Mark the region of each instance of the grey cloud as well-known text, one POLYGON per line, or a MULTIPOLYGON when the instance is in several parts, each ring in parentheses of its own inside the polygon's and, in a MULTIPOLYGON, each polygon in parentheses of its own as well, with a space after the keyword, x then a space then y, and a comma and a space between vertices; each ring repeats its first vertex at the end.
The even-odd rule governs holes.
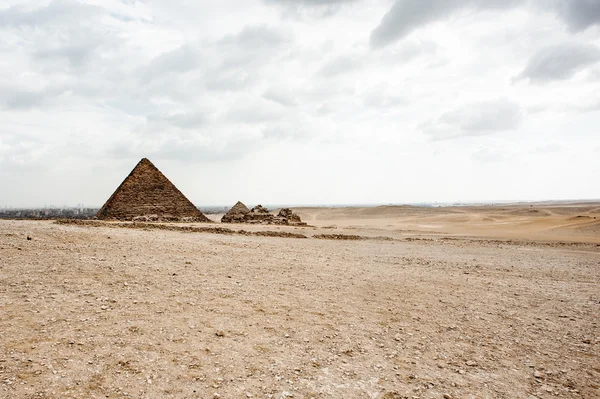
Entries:
POLYGON ((66 89, 59 87, 49 87, 38 90, 29 90, 11 87, 2 87, 0 90, 0 107, 9 110, 21 110, 34 108, 48 103, 50 99, 53 99, 65 93, 66 89))
POLYGON ((265 78, 263 71, 280 57, 286 54, 293 37, 287 30, 264 25, 245 27, 236 33, 227 35, 218 40, 204 41, 185 45, 156 57, 148 66, 140 70, 141 83, 152 82, 147 86, 142 85, 141 90, 150 92, 156 96, 169 98, 180 103, 190 102, 200 92, 210 91, 231 93, 250 90, 253 86, 257 85, 265 78))
POLYGON ((209 90, 222 91, 237 91, 247 88, 261 78, 260 72, 279 55, 286 51, 287 46, 292 42, 293 38, 287 31, 266 26, 251 26, 243 29, 236 34, 227 36, 209 46, 209 51, 212 56, 211 65, 205 72, 205 88, 209 90))
POLYGON ((46 143, 39 138, 25 134, 14 134, 0 127, 0 164, 2 167, 0 171, 7 170, 13 167, 31 167, 37 164, 38 159, 43 155, 48 152, 48 147, 46 143))
POLYGON ((555 115, 561 113, 582 113, 595 112, 600 110, 600 91, 596 90, 595 92, 588 95, 586 100, 583 96, 576 101, 572 98, 567 97, 563 98, 558 98, 559 101, 547 103, 540 103, 531 105, 526 108, 526 112, 529 114, 534 114, 547 113, 555 115))
POLYGON ((152 60, 148 66, 144 67, 141 73, 141 79, 145 82, 149 82, 156 78, 162 78, 166 75, 184 73, 199 67, 202 60, 200 49, 189 45, 184 45, 172 50, 161 54, 152 60))
POLYGON ((444 16, 460 7, 460 2, 456 0, 434 0, 430 1, 414 0, 397 0, 390 9, 384 16, 377 27, 373 30, 370 36, 370 43, 372 48, 382 47, 392 42, 405 36, 421 25, 428 23, 444 16))
POLYGON ((361 0, 262 0, 266 3, 281 6, 285 11, 284 16, 296 18, 310 17, 323 18, 330 17, 336 14, 344 5, 358 2, 361 0))
POLYGON ((3 90, 0 99, 0 106, 5 109, 29 109, 41 105, 46 99, 46 94, 41 91, 33 91, 17 90, 9 92, 3 90))
POLYGON ((404 63, 409 62, 421 56, 436 55, 438 50, 438 46, 435 42, 429 41, 415 40, 407 39, 397 46, 383 53, 381 57, 382 61, 395 64, 398 63, 404 63))
POLYGON ((244 28, 237 34, 226 36, 217 43, 220 46, 226 47, 231 46, 235 49, 242 49, 256 51, 277 47, 289 41, 290 37, 282 30, 266 26, 250 26, 244 28))
MULTIPOLYGON (((45 6, 37 8, 13 7, 0 11, 0 27, 11 29, 16 33, 25 38, 22 45, 35 57, 37 69, 42 69, 58 61, 67 60, 70 67, 78 68, 84 65, 94 58, 99 58, 99 47, 108 41, 106 31, 101 28, 100 19, 108 13, 103 8, 74 1, 62 0, 55 0, 45 6)), ((61 65, 56 70, 60 71, 65 67, 61 65)), ((110 48, 114 48, 112 42, 110 48)))
POLYGON ((259 67, 265 63, 272 60, 286 45, 291 43, 292 37, 286 31, 266 26, 254 26, 245 28, 235 35, 228 35, 216 43, 214 48, 221 61, 220 68, 246 68, 251 65, 259 67))
POLYGON ((559 0, 558 7, 559 14, 571 30, 576 32, 579 31, 584 30, 591 26, 600 24, 600 1, 596 0, 559 0))
POLYGON ((596 100, 596 102, 590 104, 586 104, 578 106, 572 107, 573 108, 577 111, 582 112, 595 112, 600 110, 600 100, 596 100))
POLYGON ((241 143, 237 143, 234 145, 218 146, 213 143, 201 140, 194 139, 190 140, 181 140, 177 138, 168 138, 160 142, 150 146, 140 141, 132 141, 117 143, 106 152, 109 157, 120 159, 126 158, 135 159, 139 159, 141 155, 154 159, 165 159, 174 160, 186 163, 195 163, 224 161, 228 161, 241 158, 246 152, 246 146, 241 143))
POLYGON ((240 141, 223 146, 195 141, 180 141, 170 140, 162 144, 161 149, 157 149, 155 155, 149 155, 154 158, 161 159, 170 159, 187 162, 222 162, 241 158, 252 145, 245 141, 240 141))
POLYGON ((356 94, 354 86, 342 81, 328 80, 324 80, 321 82, 316 82, 301 88, 298 92, 298 95, 303 102, 323 102, 323 100, 333 100, 336 98, 351 97, 356 94))
POLYGON ((272 125, 265 127, 262 131, 262 138, 269 140, 288 140, 292 141, 305 139, 311 136, 309 132, 308 132, 303 129, 301 124, 296 124, 292 125, 291 123, 283 125, 282 124, 271 126, 272 125))
POLYGON ((335 107, 327 103, 325 103, 320 105, 316 108, 315 113, 320 116, 325 116, 330 115, 335 113, 336 111, 335 107))
POLYGON ((509 160, 514 157, 514 154, 506 148, 502 147, 491 147, 489 146, 480 148, 471 154, 471 159, 482 162, 505 162, 509 160))
POLYGON ((383 91, 371 91, 366 93, 364 97, 364 101, 365 105, 375 108, 391 108, 404 105, 408 103, 408 99, 401 95, 393 94, 389 94, 383 91))
POLYGON ((588 44, 566 43, 541 49, 531 58, 523 71, 514 80, 527 79, 533 82, 545 82, 555 80, 567 80, 580 70, 590 65, 600 61, 600 48, 594 45, 588 44))
POLYGON ((477 136, 491 134, 502 131, 506 131, 515 129, 521 124, 523 117, 523 113, 521 107, 515 102, 505 99, 498 99, 489 101, 468 104, 453 110, 445 113, 435 120, 430 121, 421 125, 422 130, 428 135, 435 139, 443 139, 467 136, 477 136))
POLYGON ((268 3, 279 4, 300 4, 310 6, 322 6, 342 4, 355 2, 359 0, 264 0, 268 3))
POLYGON ((357 69, 362 65, 362 61, 356 57, 350 56, 339 56, 323 64, 318 73, 323 76, 328 77, 332 77, 351 72, 357 69))
POLYGON ((156 125, 155 127, 161 128, 165 126, 171 126, 183 129, 196 129, 206 125, 210 120, 209 115, 205 112, 194 112, 180 113, 165 115, 152 115, 147 117, 148 124, 156 125))
POLYGON ((426 1, 422 0, 396 0, 392 7, 384 16, 377 27, 372 32, 370 38, 370 43, 372 48, 382 47, 387 45, 406 36, 414 30, 421 26, 442 18, 446 17, 464 8, 480 9, 506 9, 514 7, 525 2, 527 0, 430 0, 426 1))
POLYGON ((216 68, 206 72, 207 78, 204 83, 204 87, 208 90, 215 91, 240 91, 250 86, 254 81, 256 77, 251 75, 248 70, 242 68, 234 69, 220 69, 216 68))
POLYGON ((89 62, 96 52, 101 42, 88 42, 86 43, 65 45, 65 46, 55 48, 38 50, 35 55, 38 60, 46 60, 67 59, 72 67, 80 67, 89 62))
POLYGON ((192 44, 187 44, 162 54, 153 59, 148 66, 139 69, 140 82, 143 86, 151 82, 151 86, 142 88, 159 96, 165 96, 178 101, 189 101, 195 94, 190 91, 196 86, 197 90, 224 91, 239 91, 247 88, 260 78, 260 71, 264 68, 285 48, 285 44, 290 43, 291 37, 285 30, 264 26, 249 26, 234 34, 228 35, 219 40, 192 44))
POLYGON ((291 107, 296 105, 295 99, 292 93, 286 90, 277 87, 271 86, 264 93, 262 97, 266 99, 287 107, 291 107))
POLYGON ((110 16, 114 18, 123 22, 132 22, 137 20, 137 18, 135 18, 129 15, 119 14, 121 13, 116 13, 112 12, 114 13, 110 13, 110 16))
POLYGON ((282 115, 282 107, 276 105, 271 102, 252 98, 250 97, 238 99, 235 103, 231 104, 228 110, 223 116, 223 121, 246 124, 259 124, 276 120, 281 119, 282 115))
MULTIPOLYGON (((107 150, 105 154, 113 158, 138 158, 143 155, 155 159, 168 159, 188 163, 217 162, 228 161, 242 158, 246 154, 255 150, 259 144, 255 139, 258 135, 253 136, 244 133, 236 134, 225 134, 221 131, 210 129, 201 129, 191 134, 185 131, 168 131, 156 132, 148 131, 153 128, 147 124, 144 128, 132 135, 112 144, 107 150)), ((229 127, 228 132, 234 131, 236 127, 229 127)))
POLYGON ((20 6, 14 6, 0 11, 0 26, 39 26, 47 24, 60 23, 66 20, 81 21, 106 13, 101 7, 68 0, 55 0, 50 2, 47 6, 34 9, 30 9, 20 6))
POLYGON ((275 141, 279 140, 290 141, 301 141, 313 138, 317 136, 321 133, 318 129, 314 129, 314 125, 310 123, 312 117, 307 113, 300 111, 296 112, 290 113, 284 118, 278 121, 274 121, 264 125, 264 126, 261 130, 261 135, 263 139, 275 141))
POLYGON ((510 9, 521 5, 534 4, 545 10, 554 10, 558 15, 573 32, 581 31, 591 26, 600 24, 600 1, 596 0, 396 0, 390 9, 383 17, 378 26, 371 32, 370 43, 372 48, 383 47, 406 36, 419 27, 451 15, 463 9, 486 10, 497 10, 510 9))
POLYGON ((121 95, 130 96, 135 100, 144 101, 148 103, 154 102, 158 99, 165 100, 176 103, 180 106, 186 107, 190 104, 194 103, 197 98, 205 92, 204 83, 204 76, 203 72, 189 71, 176 74, 167 74, 155 77, 152 81, 146 83, 142 80, 135 81, 131 87, 126 87, 126 90, 121 91, 121 95))

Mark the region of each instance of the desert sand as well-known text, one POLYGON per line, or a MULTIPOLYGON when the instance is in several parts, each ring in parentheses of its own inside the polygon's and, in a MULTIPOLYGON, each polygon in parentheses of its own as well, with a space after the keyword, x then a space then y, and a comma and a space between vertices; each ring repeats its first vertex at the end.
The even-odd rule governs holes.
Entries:
POLYGON ((477 207, 420 208, 410 207, 342 208, 294 208, 309 227, 208 224, 192 225, 210 230, 185 230, 187 225, 163 225, 107 223, 58 224, 51 221, 0 220, 0 398, 444 398, 600 398, 600 203, 547 203, 477 207), (288 232, 307 238, 283 237, 288 232))

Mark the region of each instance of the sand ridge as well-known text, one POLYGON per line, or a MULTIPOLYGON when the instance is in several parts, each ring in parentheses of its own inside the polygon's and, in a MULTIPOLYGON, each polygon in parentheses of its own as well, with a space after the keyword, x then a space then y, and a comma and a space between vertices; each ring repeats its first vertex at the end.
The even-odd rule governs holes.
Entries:
POLYGON ((460 236, 490 237, 511 239, 515 238, 600 243, 600 203, 584 203, 580 204, 550 205, 541 204, 447 207, 382 206, 374 207, 320 208, 295 208, 295 210, 308 224, 320 227, 334 226, 338 228, 355 229, 372 229, 389 231, 460 236))

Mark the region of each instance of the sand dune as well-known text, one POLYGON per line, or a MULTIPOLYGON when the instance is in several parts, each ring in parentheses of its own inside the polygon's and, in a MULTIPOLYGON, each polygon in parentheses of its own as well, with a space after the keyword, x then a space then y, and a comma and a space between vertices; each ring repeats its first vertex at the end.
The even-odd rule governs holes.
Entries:
POLYGON ((600 243, 600 204, 594 203, 584 204, 545 204, 445 207, 382 206, 374 207, 350 207, 344 208, 308 207, 294 209, 305 222, 318 227, 334 226, 338 228, 363 229, 372 229, 390 232, 410 232, 415 233, 483 237, 594 242, 600 243))

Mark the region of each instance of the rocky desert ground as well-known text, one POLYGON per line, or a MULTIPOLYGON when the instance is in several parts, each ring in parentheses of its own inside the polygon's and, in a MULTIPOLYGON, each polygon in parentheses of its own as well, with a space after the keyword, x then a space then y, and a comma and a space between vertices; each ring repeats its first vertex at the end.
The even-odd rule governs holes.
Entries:
POLYGON ((52 221, 0 220, 0 398, 382 398, 600 398, 600 203, 550 204, 435 208, 400 207, 295 209, 309 227, 223 225, 219 224, 166 225, 99 222, 58 224, 52 221))

